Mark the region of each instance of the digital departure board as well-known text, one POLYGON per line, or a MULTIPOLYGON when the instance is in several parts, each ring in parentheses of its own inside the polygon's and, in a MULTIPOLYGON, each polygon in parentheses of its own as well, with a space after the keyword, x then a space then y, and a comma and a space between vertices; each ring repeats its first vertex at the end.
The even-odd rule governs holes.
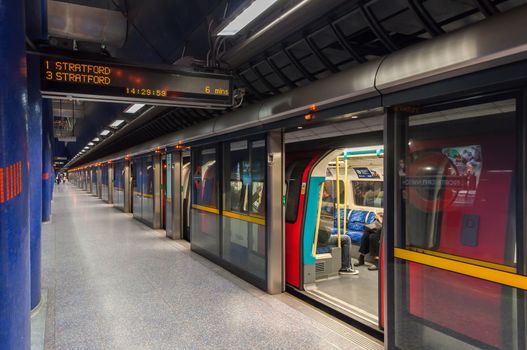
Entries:
POLYGON ((179 71, 174 70, 169 67, 165 69, 110 63, 47 57, 41 57, 41 92, 44 97, 55 98, 73 98, 87 100, 132 103, 145 103, 155 105, 169 105, 174 106, 212 108, 226 108, 232 105, 232 77, 227 75, 179 71))

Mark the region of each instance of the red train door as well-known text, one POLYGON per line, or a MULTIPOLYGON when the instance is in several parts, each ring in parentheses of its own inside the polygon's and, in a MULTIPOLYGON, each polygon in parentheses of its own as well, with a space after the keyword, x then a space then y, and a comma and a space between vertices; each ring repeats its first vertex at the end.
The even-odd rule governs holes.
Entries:
POLYGON ((300 289, 302 284, 302 262, 301 249, 302 245, 301 238, 302 224, 304 216, 304 209, 307 180, 311 169, 319 156, 315 154, 310 157, 305 156, 300 158, 293 156, 286 160, 290 163, 286 166, 286 183, 287 187, 286 198, 286 235, 285 239, 286 259, 286 282, 291 285, 300 289))

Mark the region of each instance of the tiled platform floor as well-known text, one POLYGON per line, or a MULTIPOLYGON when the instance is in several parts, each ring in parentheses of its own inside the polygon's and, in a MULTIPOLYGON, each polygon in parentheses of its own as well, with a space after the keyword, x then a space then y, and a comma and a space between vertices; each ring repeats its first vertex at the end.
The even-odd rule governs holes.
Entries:
POLYGON ((153 230, 72 185, 58 185, 54 197, 52 222, 43 226, 43 288, 47 289, 46 349, 234 349, 383 349, 381 344, 287 294, 270 296, 189 250, 188 244, 166 239, 163 231, 153 230))

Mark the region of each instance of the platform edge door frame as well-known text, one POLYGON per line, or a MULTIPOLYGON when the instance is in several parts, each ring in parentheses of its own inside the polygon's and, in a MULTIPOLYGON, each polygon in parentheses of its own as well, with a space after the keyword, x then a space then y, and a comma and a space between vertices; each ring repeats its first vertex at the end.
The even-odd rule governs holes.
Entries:
POLYGON ((266 200, 267 210, 267 248, 267 292, 271 294, 276 294, 281 293, 285 290, 284 269, 285 239, 284 234, 285 230, 284 221, 283 191, 284 183, 284 139, 282 130, 275 130, 268 133, 267 138, 267 172, 266 176, 267 190, 267 196, 266 200))
POLYGON ((131 198, 133 190, 131 189, 130 172, 130 162, 131 161, 127 160, 124 163, 124 212, 127 213, 131 213, 131 198))
POLYGON ((153 229, 159 229, 162 227, 161 218, 161 204, 162 200, 161 191, 161 178, 162 174, 161 167, 161 154, 155 153, 153 156, 153 165, 154 177, 153 181, 154 181, 153 185, 154 189, 154 206, 153 210, 154 214, 153 221, 153 229))
POLYGON ((108 164, 107 171, 108 192, 108 204, 113 204, 113 200, 114 182, 114 168, 113 164, 108 164))
POLYGON ((172 211, 171 214, 172 216, 170 233, 167 228, 167 237, 176 240, 182 239, 183 227, 182 228, 183 222, 182 217, 183 213, 182 208, 182 183, 181 179, 182 173, 182 156, 181 151, 175 151, 170 154, 172 155, 171 160, 171 191, 172 203, 171 207, 172 211))
POLYGON ((383 236, 384 242, 385 271, 383 276, 385 289, 384 294, 384 348, 388 350, 396 349, 395 342, 395 261, 394 252, 396 237, 400 232, 401 223, 399 218, 401 218, 400 195, 400 183, 399 164, 401 152, 404 148, 405 132, 406 134, 407 113, 401 112, 393 107, 385 108, 384 115, 384 196, 384 234, 383 236))
POLYGON ((97 197, 100 199, 102 199, 102 166, 99 166, 96 171, 97 177, 97 197))
MULTIPOLYGON (((517 150, 517 172, 516 183, 517 191, 520 195, 516 195, 516 224, 517 228, 516 233, 516 237, 517 247, 516 251, 517 257, 517 273, 523 275, 527 275, 527 260, 525 255, 527 254, 527 226, 524 219, 527 218, 527 181, 526 177, 527 165, 527 87, 521 90, 516 102, 516 108, 517 142, 518 143, 517 150)), ((518 349, 526 348, 527 344, 527 333, 520 331, 525 329, 527 322, 527 292, 517 288, 517 301, 518 299, 517 311, 518 317, 517 334, 518 349)))

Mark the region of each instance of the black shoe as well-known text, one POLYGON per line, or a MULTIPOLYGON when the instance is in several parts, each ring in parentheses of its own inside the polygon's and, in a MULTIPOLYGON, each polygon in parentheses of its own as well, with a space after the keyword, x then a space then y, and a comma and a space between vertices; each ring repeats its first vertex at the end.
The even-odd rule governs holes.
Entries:
POLYGON ((361 266, 365 264, 365 259, 364 255, 360 255, 358 261, 358 263, 354 266, 361 266))
POLYGON ((350 267, 346 268, 342 268, 339 270, 339 274, 352 275, 356 275, 360 272, 357 270, 355 270, 350 267))
POLYGON ((373 264, 367 268, 369 269, 367 270, 371 271, 375 271, 379 270, 379 269, 377 264, 373 264))

